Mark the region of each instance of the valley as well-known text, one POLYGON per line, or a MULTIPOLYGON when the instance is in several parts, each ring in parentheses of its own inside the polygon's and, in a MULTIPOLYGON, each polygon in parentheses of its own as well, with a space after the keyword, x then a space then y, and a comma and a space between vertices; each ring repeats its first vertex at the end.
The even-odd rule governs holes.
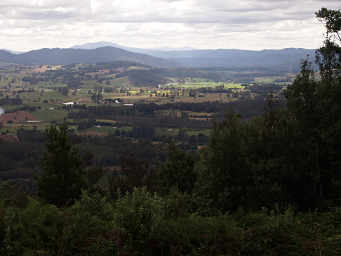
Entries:
MULTIPOLYGON (((96 156, 95 164, 114 169, 119 163, 119 158, 113 159, 112 154, 120 155, 132 147, 140 159, 151 159, 141 149, 148 146, 150 153, 154 152, 155 164, 165 153, 170 140, 184 149, 192 151, 207 145, 213 123, 222 120, 227 113, 239 113, 245 121, 263 114, 266 100, 269 94, 274 95, 278 101, 282 101, 284 88, 295 78, 295 74, 258 69, 190 68, 163 68, 127 61, 117 61, 94 64, 48 65, 23 65, 13 64, 0 67, 0 105, 6 112, 0 116, 0 140, 4 142, 3 147, 8 149, 8 142, 14 150, 22 151, 26 144, 35 146, 37 150, 32 152, 32 159, 38 159, 43 145, 41 144, 46 129, 54 124, 66 123, 75 138, 79 138, 78 146, 84 151, 96 156), (109 137, 120 142, 120 147, 115 149, 106 141, 109 137)), ((32 160, 32 164, 28 165, 24 154, 19 161, 5 155, 3 160, 8 164, 0 168, 0 176, 7 177, 26 177, 26 172, 18 172, 23 165, 31 174, 38 167, 39 160, 32 160)))
MULTIPOLYGON (((112 62, 97 64, 78 64, 65 66, 61 65, 36 65, 32 66, 10 65, 1 69, 0 74, 0 104, 7 112, 26 111, 32 114, 36 123, 8 122, 2 127, 2 132, 14 132, 19 128, 36 128, 42 130, 51 122, 61 122, 65 120, 78 129, 78 122, 86 120, 86 118, 77 121, 70 117, 94 108, 98 109, 102 108, 113 109, 112 112, 132 113, 136 116, 146 116, 148 111, 155 117, 164 118, 174 115, 178 119, 191 120, 191 116, 206 112, 200 106, 206 103, 218 103, 210 112, 212 117, 207 118, 205 126, 209 126, 215 115, 220 116, 229 107, 234 108, 246 102, 263 101, 269 92, 280 96, 281 92, 294 78, 295 74, 275 74, 264 71, 247 70, 240 72, 234 70, 180 69, 162 69, 131 62, 112 62), (143 109, 150 105, 151 111, 143 109), (67 106, 68 101, 73 103, 67 106), (191 106, 186 109, 185 105, 191 106)), ((128 126, 122 121, 112 120, 121 126, 128 126)), ((248 118, 253 114, 243 113, 248 118)), ((102 119, 113 119, 104 115, 102 119)), ((261 112, 262 104, 258 108, 259 113, 261 112)), ((121 114, 116 117, 122 120, 121 114)))

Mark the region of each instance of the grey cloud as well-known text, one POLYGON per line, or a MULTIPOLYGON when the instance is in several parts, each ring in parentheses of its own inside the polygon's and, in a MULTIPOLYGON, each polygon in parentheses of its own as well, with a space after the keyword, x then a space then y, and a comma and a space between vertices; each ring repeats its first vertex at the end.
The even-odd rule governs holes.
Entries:
MULTIPOLYGON (((85 41, 112 40, 122 44, 131 44, 138 42, 147 46, 157 46, 161 44, 165 46, 187 46, 184 44, 192 44, 197 47, 207 48, 222 47, 243 46, 243 43, 237 43, 238 39, 242 40, 247 32, 256 43, 257 47, 261 45, 272 47, 282 44, 286 47, 297 39, 297 46, 308 46, 314 42, 316 35, 310 32, 321 28, 315 20, 313 13, 323 6, 330 8, 338 8, 341 0, 197 0, 0 0, 0 36, 2 44, 7 43, 6 47, 0 44, 0 48, 13 48, 10 44, 17 44, 17 48, 23 46, 10 38, 20 38, 28 41, 28 45, 32 48, 38 47, 44 43, 48 46, 63 46, 80 43, 85 41), (274 31, 270 37, 265 35, 268 30, 274 31), (283 44, 288 36, 288 45, 283 44)), ((250 47, 246 43, 244 47, 250 47)))
POLYGON ((20 20, 21 19, 30 20, 34 21, 35 20, 39 20, 46 21, 58 19, 66 19, 74 17, 78 17, 78 11, 73 9, 57 9, 59 8, 51 9, 42 9, 38 10, 30 8, 18 8, 14 10, 7 10, 8 14, 4 16, 6 16, 9 18, 20 20))
POLYGON ((311 5, 312 2, 322 6, 326 1, 315 0, 299 1, 283 1, 279 0, 275 1, 264 0, 256 1, 229 1, 213 0, 209 1, 203 0, 160 0, 142 9, 135 8, 133 3, 129 8, 124 6, 116 5, 112 5, 113 1, 93 0, 95 4, 100 6, 96 12, 90 12, 91 6, 90 0, 85 2, 81 1, 35 1, 43 3, 41 5, 27 4, 23 1, 20 7, 20 0, 15 0, 12 6, 9 0, 1 0, 5 2, 0 4, 0 13, 9 18, 18 19, 44 20, 48 22, 49 20, 74 18, 80 20, 96 22, 137 23, 149 22, 172 23, 203 23, 244 24, 258 22, 274 22, 280 20, 300 20, 312 17, 316 7, 311 5), (181 7, 181 3, 191 3, 191 8, 186 9, 181 7), (70 10, 65 12, 57 9, 60 8, 65 8, 70 10), (173 4, 180 4, 177 10, 173 4), (305 8, 307 11, 300 11, 305 8))
POLYGON ((21 18, 25 19, 47 20, 45 19, 52 20, 58 20, 63 19, 63 20, 78 16, 74 13, 76 12, 62 12, 55 10, 44 10, 43 12, 29 11, 23 13, 21 17, 21 18))

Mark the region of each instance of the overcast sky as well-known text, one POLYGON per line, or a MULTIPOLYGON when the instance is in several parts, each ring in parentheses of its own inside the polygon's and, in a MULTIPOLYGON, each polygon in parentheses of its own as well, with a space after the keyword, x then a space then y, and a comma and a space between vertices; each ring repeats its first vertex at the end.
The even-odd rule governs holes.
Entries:
POLYGON ((41 48, 68 47, 78 44, 101 41, 108 41, 132 47, 146 48, 177 47, 186 47, 210 49, 221 48, 256 49, 269 49, 294 47, 307 48, 314 48, 319 47, 323 38, 323 28, 314 16, 314 12, 322 7, 341 9, 341 0, 0 0, 0 48, 24 51, 41 48))

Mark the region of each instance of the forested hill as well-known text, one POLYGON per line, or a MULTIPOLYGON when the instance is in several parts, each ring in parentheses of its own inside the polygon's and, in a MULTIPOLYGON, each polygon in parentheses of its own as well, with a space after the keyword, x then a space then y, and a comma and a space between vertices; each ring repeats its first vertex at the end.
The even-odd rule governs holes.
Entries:
POLYGON ((12 54, 9 52, 5 50, 0 50, 0 60, 5 62, 9 62, 10 58, 12 58, 13 54, 12 54))
POLYGON ((183 50, 179 49, 169 50, 147 49, 137 48, 131 48, 116 44, 107 42, 100 42, 94 43, 74 46, 71 48, 80 49, 94 49, 105 46, 112 46, 130 51, 131 52, 146 54, 156 57, 173 61, 185 67, 200 68, 214 67, 229 68, 264 68, 278 71, 295 72, 299 71, 301 61, 309 56, 309 57, 313 62, 315 54, 315 49, 292 48, 255 51, 255 50, 226 49, 206 50, 197 50, 193 49, 183 50))
POLYGON ((0 51, 0 62, 14 63, 28 65, 41 65, 45 64, 52 65, 66 65, 79 63, 86 64, 92 64, 102 62, 125 61, 129 61, 156 67, 166 67, 177 66, 174 62, 143 54, 135 53, 112 47, 104 47, 90 50, 78 49, 61 49, 57 48, 53 49, 44 49, 36 50, 21 54, 12 54, 6 51, 0 51))
POLYGON ((248 68, 252 67, 274 69, 282 71, 295 72, 299 70, 301 61, 309 56, 314 61, 315 50, 310 49, 292 48, 287 49, 254 51, 246 50, 223 49, 213 50, 201 50, 179 51, 151 51, 147 53, 153 56, 176 61, 178 63, 184 66, 197 68, 202 67, 213 67, 236 68, 248 68))

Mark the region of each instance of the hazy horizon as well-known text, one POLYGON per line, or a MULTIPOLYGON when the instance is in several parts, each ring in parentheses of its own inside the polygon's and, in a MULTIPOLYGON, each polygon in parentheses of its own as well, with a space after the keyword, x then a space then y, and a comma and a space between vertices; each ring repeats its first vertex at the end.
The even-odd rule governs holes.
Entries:
MULTIPOLYGON (((314 50, 318 48, 309 48, 295 47, 279 48, 275 48, 253 49, 231 48, 200 48, 182 47, 176 48, 178 47, 170 47, 164 46, 166 47, 149 48, 151 47, 139 48, 138 46, 134 46, 118 45, 117 48, 120 46, 139 49, 151 50, 170 51, 174 50, 175 51, 180 51, 184 50, 188 51, 193 50, 232 50, 251 51, 255 51, 274 50, 295 49, 299 49, 314 50)), ((86 42, 74 45, 70 45, 69 47, 45 47, 27 50, 20 50, 4 48, 0 48, 0 50, 3 50, 18 54, 44 49, 72 49, 70 48, 77 49, 82 49, 80 48, 75 48, 73 47, 87 45, 87 44, 106 43, 110 43, 117 44, 114 42, 106 42, 102 41, 100 42, 86 42)), ((97 47, 95 48, 105 47, 107 46, 99 46, 101 47, 97 47)), ((111 46, 114 47, 116 46, 111 46)))

